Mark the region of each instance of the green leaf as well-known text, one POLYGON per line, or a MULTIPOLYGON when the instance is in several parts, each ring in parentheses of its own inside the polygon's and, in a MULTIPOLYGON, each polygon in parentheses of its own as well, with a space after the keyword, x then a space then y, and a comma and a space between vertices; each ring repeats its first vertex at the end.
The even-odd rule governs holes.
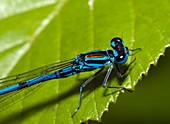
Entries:
MULTIPOLYGON (((9 75, 23 72, 47 64, 57 61, 70 59, 81 53, 96 49, 111 49, 110 44, 110 40, 116 36, 123 37, 126 45, 131 49, 142 48, 142 50, 129 57, 128 63, 136 57, 137 59, 126 76, 123 80, 118 79, 115 70, 113 72, 108 83, 110 85, 122 85, 134 90, 136 84, 143 74, 147 74, 151 64, 156 64, 159 56, 163 54, 166 47, 170 46, 169 28, 170 26, 169 16, 170 11, 169 7, 170 1, 166 0, 163 1, 159 0, 145 0, 141 1, 137 0, 74 0, 34 0, 26 1, 22 0, 18 1, 6 0, 0 0, 0 61, 0 75, 3 77, 9 75)), ((104 111, 107 110, 108 106, 111 101, 115 102, 119 94, 119 92, 112 94, 116 90, 105 90, 101 85, 106 72, 106 71, 100 75, 85 88, 83 92, 83 101, 80 109, 72 119, 71 114, 77 107, 79 95, 79 88, 82 83, 91 76, 94 72, 83 73, 78 76, 77 75, 62 79, 44 82, 46 84, 34 93, 7 109, 0 112, 0 123, 51 123, 79 123, 90 119, 99 121, 104 111)), ((16 100, 11 98, 14 102, 16 100)))

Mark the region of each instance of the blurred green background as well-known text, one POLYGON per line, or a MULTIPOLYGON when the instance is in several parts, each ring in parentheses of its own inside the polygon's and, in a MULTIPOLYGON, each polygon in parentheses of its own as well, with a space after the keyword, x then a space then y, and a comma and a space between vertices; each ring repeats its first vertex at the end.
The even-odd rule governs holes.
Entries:
MULTIPOLYGON (((110 104, 109 108, 109 112, 105 112, 101 122, 100 123, 107 124, 113 123, 116 124, 129 123, 133 124, 137 124, 142 123, 140 124, 153 123, 160 123, 164 124, 166 123, 170 123, 170 100, 169 96, 170 92, 170 72, 169 74, 170 68, 170 48, 166 48, 165 56, 161 56, 156 66, 152 65, 149 71, 147 76, 143 76, 143 80, 139 81, 136 87, 135 92, 131 93, 126 92, 123 94, 121 94, 116 104, 110 104)), ((100 122, 89 121, 90 124, 100 124, 98 123, 100 122)))

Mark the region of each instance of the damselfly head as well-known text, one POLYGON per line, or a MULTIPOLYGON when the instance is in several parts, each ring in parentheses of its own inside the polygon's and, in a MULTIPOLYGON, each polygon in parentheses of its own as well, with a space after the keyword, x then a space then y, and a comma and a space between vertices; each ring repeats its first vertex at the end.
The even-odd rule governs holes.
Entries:
POLYGON ((129 54, 130 53, 128 48, 124 45, 124 43, 122 39, 118 37, 116 37, 112 39, 111 42, 111 46, 114 50, 114 54, 115 62, 118 64, 123 64, 127 61, 129 54))

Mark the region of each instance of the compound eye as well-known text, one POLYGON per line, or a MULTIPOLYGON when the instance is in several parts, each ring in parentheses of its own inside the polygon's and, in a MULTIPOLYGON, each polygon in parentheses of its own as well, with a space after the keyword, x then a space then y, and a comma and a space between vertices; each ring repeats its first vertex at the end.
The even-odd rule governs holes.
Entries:
POLYGON ((115 47, 122 43, 122 39, 118 37, 116 37, 111 40, 111 44, 112 48, 116 49, 115 48, 115 47))

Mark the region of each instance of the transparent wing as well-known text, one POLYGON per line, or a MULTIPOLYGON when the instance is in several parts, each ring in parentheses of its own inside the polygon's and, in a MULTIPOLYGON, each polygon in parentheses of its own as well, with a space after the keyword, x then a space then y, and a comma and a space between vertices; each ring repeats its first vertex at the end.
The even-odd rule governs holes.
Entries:
POLYGON ((72 65, 73 59, 69 60, 60 62, 58 62, 44 66, 41 67, 27 72, 15 75, 10 76, 3 78, 0 79, 0 90, 6 87, 8 87, 17 83, 19 83, 32 79, 42 76, 47 74, 61 69, 68 66, 72 65))
MULTIPOLYGON (((6 87, 8 87, 17 83, 21 83, 26 81, 32 79, 48 74, 56 71, 61 69, 72 65, 73 61, 73 59, 69 59, 71 60, 61 61, 63 62, 58 62, 44 66, 41 67, 27 72, 15 75, 14 75, 0 79, 0 90, 6 87)), ((20 90, 11 92, 3 95, 0 95, 0 110, 3 110, 7 108, 16 103, 22 99, 26 97, 34 92, 45 84, 46 83, 40 83, 35 85, 34 85, 30 87, 25 88, 20 90)))

